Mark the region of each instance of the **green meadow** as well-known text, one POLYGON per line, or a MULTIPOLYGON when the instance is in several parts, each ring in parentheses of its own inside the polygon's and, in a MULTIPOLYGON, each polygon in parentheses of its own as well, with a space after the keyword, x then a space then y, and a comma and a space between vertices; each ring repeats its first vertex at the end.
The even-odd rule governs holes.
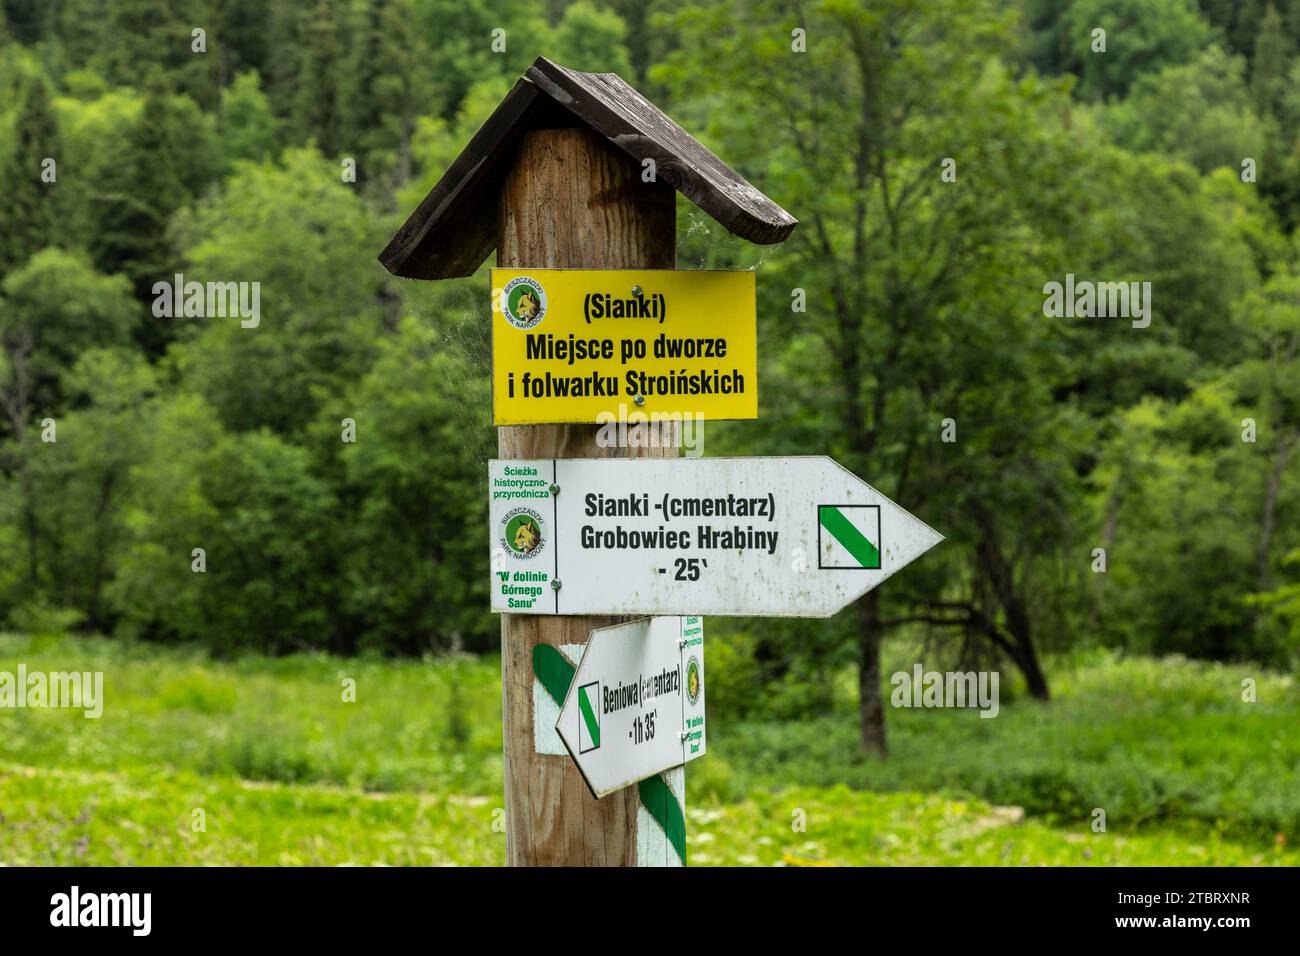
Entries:
MULTIPOLYGON (((1300 861, 1300 691, 1290 676, 1182 660, 1092 655, 1053 665, 1054 701, 1042 705, 1007 688, 996 719, 980 719, 976 711, 889 710, 892 756, 886 761, 861 757, 851 694, 837 692, 827 714, 803 721, 728 714, 725 692, 710 724, 710 754, 688 766, 688 857, 691 865, 1297 865, 1300 861), (1242 676, 1256 679, 1257 701, 1241 700, 1242 676), (1092 828, 1098 808, 1106 813, 1104 833, 1092 828)), ((72 710, 0 710, 0 863, 7 865, 493 865, 503 862, 499 664, 493 657, 432 657, 417 661, 301 655, 214 660, 204 652, 89 638, 0 634, 0 671, 100 670, 104 673, 104 713, 97 721, 72 710), (343 702, 345 680, 355 680, 356 702, 343 702)))

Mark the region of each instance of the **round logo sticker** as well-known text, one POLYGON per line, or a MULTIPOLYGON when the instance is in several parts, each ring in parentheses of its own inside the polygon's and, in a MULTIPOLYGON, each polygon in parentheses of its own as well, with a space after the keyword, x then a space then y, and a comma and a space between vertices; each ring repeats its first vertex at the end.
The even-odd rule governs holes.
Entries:
POLYGON ((686 680, 686 691, 688 700, 691 705, 695 705, 698 701, 702 690, 702 677, 698 659, 693 654, 688 661, 686 680))
POLYGON ((546 295, 539 282, 529 276, 520 276, 509 281, 504 288, 501 301, 504 315, 508 323, 519 330, 528 330, 537 326, 545 316, 547 305, 546 295))
POLYGON ((529 559, 541 553, 544 547, 543 525, 541 516, 535 511, 525 508, 518 508, 507 513, 502 520, 503 532, 501 543, 505 550, 516 559, 529 559))

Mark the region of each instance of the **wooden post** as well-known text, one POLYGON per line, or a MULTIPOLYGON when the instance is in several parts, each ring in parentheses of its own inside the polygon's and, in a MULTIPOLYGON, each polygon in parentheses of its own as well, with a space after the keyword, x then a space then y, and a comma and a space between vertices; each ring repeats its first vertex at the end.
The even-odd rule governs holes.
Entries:
MULTIPOLYGON (((669 269, 675 268, 675 195, 680 192, 732 234, 763 245, 784 242, 798 222, 615 74, 577 72, 539 56, 390 240, 379 258, 393 275, 415 279, 445 279, 473 275, 495 246, 500 267, 530 268, 669 269), (655 169, 656 182, 643 181, 644 169, 655 169)), ((507 857, 511 865, 639 865, 684 860, 685 824, 681 802, 684 771, 672 770, 596 802, 552 728, 540 728, 551 753, 540 753, 534 725, 534 650, 548 705, 577 659, 566 662, 556 647, 585 645, 592 628, 623 622, 623 617, 502 616, 502 647, 507 857)), ((512 426, 499 428, 499 458, 675 457, 680 443, 679 426, 660 423, 659 444, 637 442, 635 447, 601 447, 597 425, 512 426)))
MULTIPOLYGON (((663 182, 642 182, 640 165, 587 127, 534 130, 523 135, 501 189, 497 246, 499 267, 634 269, 641 268, 673 269, 676 257, 675 190, 663 182)), ((629 618, 502 615, 502 656, 507 864, 512 865, 602 866, 636 865, 639 789, 635 785, 598 801, 592 797, 571 757, 537 753, 534 734, 534 648, 538 645, 586 645, 591 629, 619 623, 629 618)), ((680 435, 674 427, 670 441, 650 448, 600 447, 597 425, 506 426, 498 429, 499 458, 676 457, 680 435)))

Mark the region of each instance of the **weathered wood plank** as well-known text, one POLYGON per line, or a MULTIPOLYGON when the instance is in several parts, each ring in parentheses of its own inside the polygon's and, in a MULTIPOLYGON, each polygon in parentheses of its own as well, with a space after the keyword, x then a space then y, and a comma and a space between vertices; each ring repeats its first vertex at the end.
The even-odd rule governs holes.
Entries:
POLYGON ((524 132, 586 125, 637 162, 654 159, 657 179, 676 188, 730 231, 755 243, 772 244, 785 240, 798 222, 614 74, 580 73, 539 56, 382 251, 380 261, 396 276, 430 279, 471 275, 495 248, 498 230, 498 199, 505 171, 524 132))
POLYGON ((474 136, 380 254, 380 260, 393 274, 408 278, 437 279, 471 275, 495 248, 500 185, 520 136, 532 128, 573 126, 576 121, 527 80, 521 78, 474 136))
MULTIPOLYGON (((523 137, 513 155, 500 192, 498 265, 558 268, 674 268, 676 263, 675 194, 666 183, 641 183, 638 170, 627 157, 588 129, 532 131, 523 137)), ((536 752, 532 722, 533 649, 538 645, 586 645, 592 629, 628 620, 616 617, 559 617, 505 614, 501 616, 507 855, 510 865, 636 866, 638 788, 634 786, 600 800, 594 798, 569 755, 547 755, 536 752)), ((671 447, 604 447, 598 440, 600 425, 515 425, 497 429, 500 458, 677 457, 680 433, 673 434, 671 447)))
POLYGON ((640 163, 652 158, 657 176, 672 185, 731 232, 759 245, 785 241, 798 221, 751 184, 614 73, 585 73, 568 69, 540 56, 526 74, 539 88, 640 163))

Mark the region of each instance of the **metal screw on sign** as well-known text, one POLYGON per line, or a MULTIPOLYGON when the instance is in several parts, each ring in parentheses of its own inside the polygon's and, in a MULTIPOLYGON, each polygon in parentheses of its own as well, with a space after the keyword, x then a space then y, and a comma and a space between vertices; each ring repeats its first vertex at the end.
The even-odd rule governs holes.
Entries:
POLYGON ((552 483, 549 487, 550 495, 555 496, 559 494, 561 489, 559 485, 552 483))
POLYGON ((640 298, 643 294, 642 288, 638 285, 634 285, 630 293, 635 297, 640 298))
POLYGON ((645 401, 645 397, 642 395, 637 395, 634 399, 634 403, 638 406, 644 405, 645 401))
POLYGON ((558 591, 562 586, 562 582, 558 579, 553 579, 551 582, 551 586, 553 590, 558 591))

